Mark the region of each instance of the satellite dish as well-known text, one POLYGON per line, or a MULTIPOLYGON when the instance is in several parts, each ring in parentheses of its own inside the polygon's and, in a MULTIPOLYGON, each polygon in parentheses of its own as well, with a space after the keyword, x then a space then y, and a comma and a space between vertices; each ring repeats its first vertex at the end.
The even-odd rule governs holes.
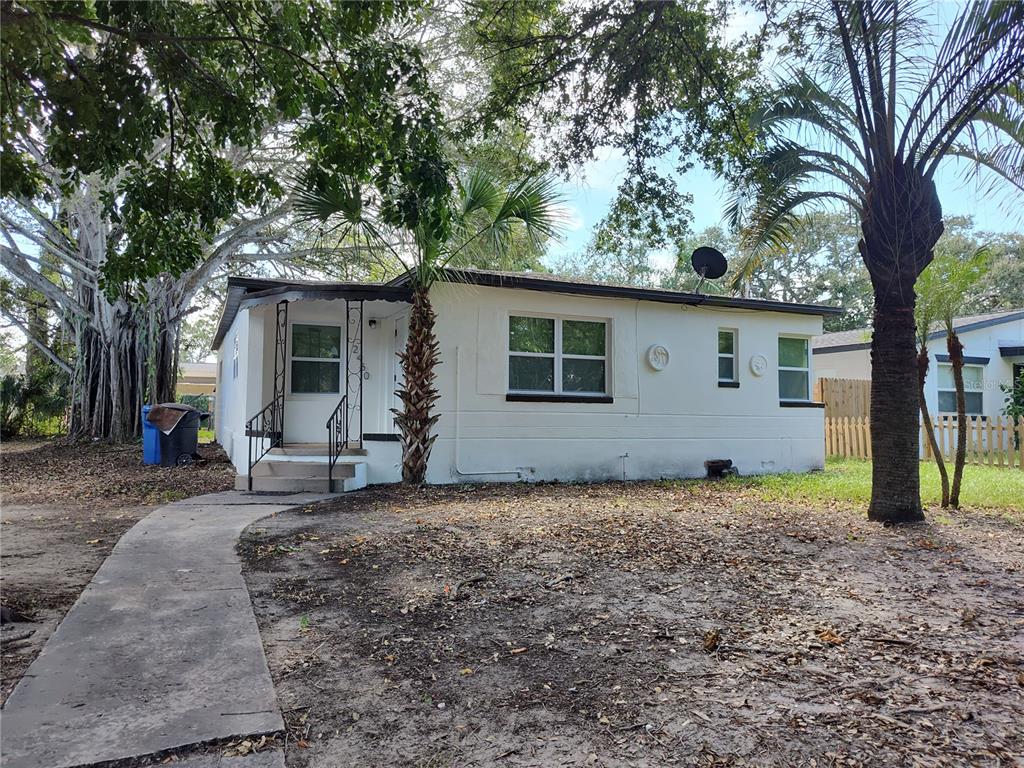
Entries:
POLYGON ((717 279, 723 276, 727 270, 727 260, 721 252, 711 246, 702 246, 695 249, 691 257, 691 263, 695 271, 703 279, 717 279))

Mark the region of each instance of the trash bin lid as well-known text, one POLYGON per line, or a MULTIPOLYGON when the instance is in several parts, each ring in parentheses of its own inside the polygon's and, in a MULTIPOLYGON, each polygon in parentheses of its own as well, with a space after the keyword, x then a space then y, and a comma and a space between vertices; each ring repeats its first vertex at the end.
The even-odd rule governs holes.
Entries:
POLYGON ((169 435, 178 425, 184 419, 191 414, 197 414, 196 419, 200 412, 195 408, 189 405, 181 403, 163 403, 152 407, 146 417, 147 421, 159 428, 161 432, 169 435))

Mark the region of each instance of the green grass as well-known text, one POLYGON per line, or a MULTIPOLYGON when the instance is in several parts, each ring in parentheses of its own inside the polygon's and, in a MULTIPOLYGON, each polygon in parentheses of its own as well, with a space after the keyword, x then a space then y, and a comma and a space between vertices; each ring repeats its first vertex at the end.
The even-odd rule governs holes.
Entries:
MULTIPOLYGON (((767 500, 798 500, 866 503, 870 500, 871 484, 871 461, 851 459, 827 460, 825 471, 805 474, 792 474, 739 478, 730 481, 751 486, 761 491, 767 500)), ((1017 468, 1001 468, 967 465, 964 470, 961 492, 961 505, 966 508, 986 508, 1019 512, 1024 511, 1024 472, 1017 468)), ((940 479, 935 464, 921 462, 921 490, 923 504, 937 506, 941 499, 940 479)))
POLYGON ((209 429, 200 429, 198 433, 198 442, 202 444, 211 443, 214 441, 214 431, 209 429))

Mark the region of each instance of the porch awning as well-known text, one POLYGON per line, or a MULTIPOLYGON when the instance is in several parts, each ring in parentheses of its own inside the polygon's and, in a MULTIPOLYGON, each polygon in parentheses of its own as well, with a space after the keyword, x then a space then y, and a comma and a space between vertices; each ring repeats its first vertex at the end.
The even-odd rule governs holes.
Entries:
POLYGON ((211 347, 214 351, 218 350, 240 309, 266 304, 275 304, 281 301, 312 300, 333 300, 411 302, 413 291, 407 286, 359 283, 340 283, 285 281, 250 278, 229 277, 228 281, 227 294, 222 314, 211 347))

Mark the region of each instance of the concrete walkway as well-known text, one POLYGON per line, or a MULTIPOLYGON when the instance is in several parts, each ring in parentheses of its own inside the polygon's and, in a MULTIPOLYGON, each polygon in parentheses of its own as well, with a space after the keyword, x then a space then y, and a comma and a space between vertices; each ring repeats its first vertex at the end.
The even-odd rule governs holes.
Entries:
MULTIPOLYGON (((1 713, 3 768, 63 768, 144 755, 216 739, 278 731, 283 724, 235 546, 242 529, 260 518, 327 496, 314 494, 263 496, 227 492, 197 497, 158 508, 123 536, 13 692, 1 713)), ((247 761, 224 758, 223 764, 245 766, 247 761)), ((269 765, 282 764, 279 754, 269 765)))

